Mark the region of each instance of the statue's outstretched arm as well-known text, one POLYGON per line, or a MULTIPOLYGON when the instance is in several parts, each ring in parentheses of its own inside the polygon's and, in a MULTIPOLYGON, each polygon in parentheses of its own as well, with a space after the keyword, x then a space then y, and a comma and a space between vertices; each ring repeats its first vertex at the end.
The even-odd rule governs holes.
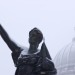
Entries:
POLYGON ((7 33, 3 27, 2 27, 0 23, 0 32, 1 36, 8 46, 11 50, 13 52, 18 52, 16 51, 20 49, 19 48, 9 37, 7 33))

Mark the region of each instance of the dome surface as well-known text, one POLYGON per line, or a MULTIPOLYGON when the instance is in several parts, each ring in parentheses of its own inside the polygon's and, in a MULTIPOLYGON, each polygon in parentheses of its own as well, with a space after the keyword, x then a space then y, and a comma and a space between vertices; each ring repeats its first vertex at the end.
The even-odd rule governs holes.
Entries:
POLYGON ((57 72, 57 75, 75 75, 75 37, 70 44, 69 44, 60 51, 56 56, 54 60, 55 66, 57 70, 58 74, 57 72))

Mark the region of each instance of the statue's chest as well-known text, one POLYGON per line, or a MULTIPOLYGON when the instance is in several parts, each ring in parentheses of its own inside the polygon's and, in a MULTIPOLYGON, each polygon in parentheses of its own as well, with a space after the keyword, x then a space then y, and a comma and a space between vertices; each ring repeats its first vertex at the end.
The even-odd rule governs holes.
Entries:
POLYGON ((20 53, 19 59, 18 57, 18 62, 21 62, 19 64, 23 63, 26 64, 34 64, 38 61, 39 57, 39 52, 33 53, 34 54, 29 54, 28 51, 24 50, 20 53))
POLYGON ((23 49, 25 50, 22 50, 19 56, 19 58, 21 58, 25 57, 23 58, 28 57, 34 57, 39 56, 39 52, 41 51, 38 51, 34 53, 32 53, 32 54, 28 52, 28 49, 23 49))

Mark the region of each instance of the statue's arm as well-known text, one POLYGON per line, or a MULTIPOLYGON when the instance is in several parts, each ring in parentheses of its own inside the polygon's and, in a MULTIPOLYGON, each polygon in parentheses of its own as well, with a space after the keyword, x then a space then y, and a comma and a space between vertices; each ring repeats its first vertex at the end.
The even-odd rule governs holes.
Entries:
POLYGON ((1 25, 0 23, 0 34, 3 39, 11 50, 13 52, 18 52, 16 51, 20 49, 19 48, 16 43, 12 41, 5 30, 1 25))

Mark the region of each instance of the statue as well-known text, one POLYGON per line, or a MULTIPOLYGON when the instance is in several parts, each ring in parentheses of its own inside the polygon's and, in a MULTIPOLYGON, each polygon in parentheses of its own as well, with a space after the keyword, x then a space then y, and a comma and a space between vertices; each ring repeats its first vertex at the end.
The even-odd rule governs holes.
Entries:
POLYGON ((40 51, 38 48, 39 45, 43 39, 43 35, 41 31, 37 28, 33 28, 29 33, 29 44, 30 44, 29 48, 23 48, 18 46, 15 42, 11 40, 4 28, 3 29, 2 25, 0 25, 0 34, 2 38, 8 46, 12 52, 12 58, 16 68, 17 68, 15 74, 16 75, 56 75, 57 73, 57 71, 55 67, 53 62, 52 61, 51 57, 45 44, 45 42, 43 42, 40 51))

